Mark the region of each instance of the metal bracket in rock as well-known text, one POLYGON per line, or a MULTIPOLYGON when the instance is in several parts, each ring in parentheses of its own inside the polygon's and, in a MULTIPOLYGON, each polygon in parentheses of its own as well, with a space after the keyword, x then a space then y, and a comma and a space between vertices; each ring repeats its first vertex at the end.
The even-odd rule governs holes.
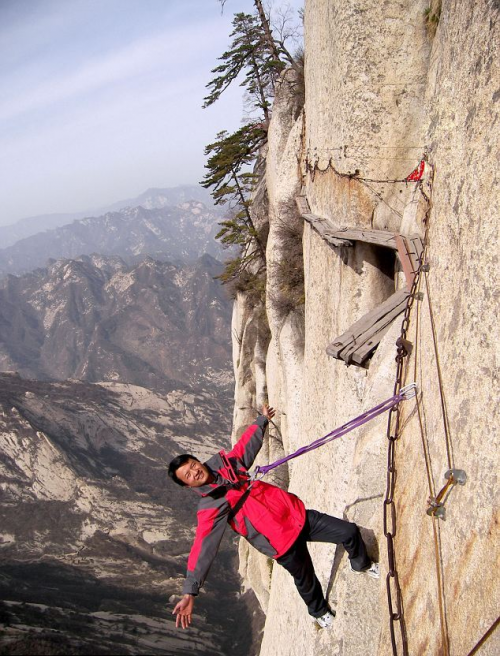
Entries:
POLYGON ((449 469, 444 476, 447 482, 436 497, 430 497, 428 501, 427 515, 436 517, 443 520, 446 520, 446 512, 445 503, 447 494, 455 484, 465 485, 467 478, 465 471, 460 469, 449 469))

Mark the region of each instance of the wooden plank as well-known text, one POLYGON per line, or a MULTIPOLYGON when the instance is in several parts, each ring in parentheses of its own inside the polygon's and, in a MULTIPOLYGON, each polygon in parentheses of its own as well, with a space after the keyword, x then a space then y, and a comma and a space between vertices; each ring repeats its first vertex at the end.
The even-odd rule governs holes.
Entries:
POLYGON ((335 358, 340 359, 340 353, 353 341, 351 335, 347 332, 338 337, 330 344, 326 347, 326 351, 327 355, 335 358))
POLYGON ((349 234, 349 238, 352 238, 356 240, 364 241, 367 239, 375 239, 379 241, 385 241, 393 239, 396 233, 390 231, 365 228, 349 228, 345 227, 338 229, 338 232, 343 233, 349 234))
POLYGON ((313 220, 315 221, 310 221, 310 223, 315 230, 323 237, 326 231, 327 232, 328 231, 328 227, 323 223, 321 221, 313 220))
POLYGON ((302 215, 305 220, 312 225, 315 230, 319 233, 322 238, 332 245, 337 247, 344 246, 352 246, 351 242, 345 239, 339 239, 335 236, 336 232, 329 222, 329 221, 311 213, 307 213, 302 215))
POLYGON ((302 218, 309 223, 314 226, 322 224, 324 220, 323 220, 319 217, 313 214, 309 213, 304 213, 306 214, 302 214, 302 218))
MULTIPOLYGON (((362 365, 364 362, 378 345, 382 339, 389 330, 391 326, 392 321, 385 326, 370 339, 352 354, 352 363, 359 365, 362 365)), ((401 312, 405 310, 402 308, 401 312)))
POLYGON ((410 290, 412 286, 415 276, 415 272, 409 255, 407 249, 406 241, 402 236, 398 234, 395 238, 397 250, 403 271, 405 275, 406 283, 408 290, 410 290))
POLYGON ((389 313, 380 320, 374 324, 361 336, 352 344, 341 352, 340 358, 348 364, 355 362, 360 365, 363 361, 376 346, 382 337, 389 328, 396 317, 404 311, 407 303, 402 303, 396 307, 389 313), (360 359, 355 357, 356 352, 363 354, 360 359))
POLYGON ((387 247, 396 250, 397 246, 395 240, 396 233, 394 233, 387 231, 363 229, 347 229, 335 230, 333 234, 336 238, 354 241, 361 241, 387 247))
POLYGON ((372 310, 363 316, 353 324, 350 327, 344 334, 352 335, 353 340, 357 339, 372 325, 377 321, 381 319, 387 314, 402 303, 405 303, 409 295, 408 291, 403 289, 397 291, 387 299, 372 310))
POLYGON ((322 226, 326 227, 327 223, 326 220, 316 215, 309 213, 303 215, 303 218, 310 223, 316 227, 317 226, 321 227, 322 226))
MULTIPOLYGON (((373 325, 371 329, 366 332, 359 340, 359 345, 351 347, 348 351, 349 361, 358 364, 362 364, 376 347, 387 332, 398 315, 402 314, 406 307, 406 301, 396 307, 380 321, 373 325)), ((342 360, 344 358, 342 353, 342 360)))
MULTIPOLYGON (((328 232, 327 236, 332 240, 338 240, 345 243, 340 243, 335 245, 343 245, 347 242, 360 241, 390 248, 394 250, 398 250, 396 238, 401 236, 393 232, 382 230, 347 228, 340 229, 335 227, 326 219, 320 217, 312 213, 305 195, 300 195, 296 197, 297 207, 303 218, 311 224, 324 236, 325 232, 323 226, 328 226, 328 232)), ((414 251, 412 243, 411 251, 414 251)))
POLYGON ((405 290, 399 290, 388 299, 366 314, 356 322, 344 333, 333 341, 326 349, 327 354, 333 357, 350 361, 351 354, 370 339, 386 325, 390 325, 396 316, 404 310, 409 293, 405 290))
POLYGON ((408 237, 390 231, 348 228, 338 229, 327 220, 312 213, 303 188, 300 195, 296 197, 297 208, 304 220, 308 222, 325 241, 336 247, 351 246, 353 241, 359 241, 393 249, 397 251, 404 271, 408 290, 400 290, 352 325, 347 331, 335 339, 326 349, 328 355, 341 359, 348 363, 362 364, 378 344, 389 328, 393 320, 405 309, 407 300, 416 272, 421 264, 423 249, 422 241, 419 235, 408 237))
POLYGON ((310 209, 308 201, 306 196, 302 195, 296 197, 296 203, 299 213, 302 215, 310 213, 310 209))
MULTIPOLYGON (((317 222, 314 226, 317 231, 323 236, 326 236, 333 237, 333 232, 331 226, 330 226, 325 222, 317 222)), ((343 241, 341 240, 336 240, 339 241, 343 241)))
POLYGON ((340 359, 340 353, 345 349, 346 345, 352 341, 348 333, 344 333, 344 334, 335 339, 331 344, 326 347, 326 351, 327 355, 335 358, 340 359))
MULTIPOLYGON (((423 247, 421 238, 417 235, 406 237, 397 233, 381 230, 338 228, 334 227, 328 220, 311 213, 308 201, 305 195, 296 196, 297 206, 304 220, 312 226, 324 240, 334 247, 351 246, 353 241, 359 241, 397 250, 405 276, 408 290, 411 289, 415 276, 421 262, 423 247)), ((327 348, 332 348, 332 344, 327 348)))
POLYGON ((347 240, 341 239, 336 239, 338 238, 332 236, 330 232, 326 232, 323 237, 327 242, 333 246, 338 247, 350 247, 352 246, 352 242, 347 240))

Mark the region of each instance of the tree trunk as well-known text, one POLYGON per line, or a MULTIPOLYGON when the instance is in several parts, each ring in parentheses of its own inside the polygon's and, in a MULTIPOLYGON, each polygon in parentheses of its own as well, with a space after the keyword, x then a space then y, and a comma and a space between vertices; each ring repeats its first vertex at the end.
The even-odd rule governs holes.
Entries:
POLYGON ((258 233, 255 227, 250 213, 248 207, 245 197, 238 180, 237 174, 233 169, 233 179, 237 188, 238 194, 240 199, 240 203, 245 211, 247 225, 250 226, 255 235, 254 238, 264 263, 265 264, 266 260, 266 256, 264 248, 258 236, 257 237, 258 233))
POLYGON ((260 19, 265 35, 268 46, 273 55, 276 60, 280 60, 280 56, 274 39, 270 27, 269 22, 265 13, 261 0, 254 0, 254 3, 259 15, 260 19))

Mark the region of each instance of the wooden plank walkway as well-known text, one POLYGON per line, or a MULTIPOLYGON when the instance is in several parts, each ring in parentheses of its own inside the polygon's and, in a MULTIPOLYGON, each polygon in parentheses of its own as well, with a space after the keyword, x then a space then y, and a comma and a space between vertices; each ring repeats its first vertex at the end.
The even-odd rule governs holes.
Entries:
POLYGON ((311 213, 307 198, 303 196, 296 197, 296 202, 299 212, 304 220, 310 224, 322 238, 333 246, 337 247, 344 246, 352 246, 352 243, 346 238, 343 237, 337 238, 335 234, 336 231, 329 220, 320 217, 311 213))
POLYGON ((333 341, 326 349, 327 354, 338 359, 342 359, 347 364, 362 364, 376 347, 389 328, 392 322, 405 308, 409 294, 408 290, 399 290, 356 322, 344 333, 333 341))
POLYGON ((356 240, 395 250, 398 254, 405 277, 407 289, 398 291, 355 323, 344 333, 333 341, 326 350, 329 355, 342 360, 348 364, 362 365, 378 345, 383 336, 387 333, 393 320, 404 311, 415 276, 422 262, 424 246, 421 237, 417 235, 405 236, 391 231, 350 228, 337 228, 328 220, 312 213, 306 195, 302 194, 296 197, 296 203, 300 214, 326 242, 335 247, 352 246, 356 240))
POLYGON ((337 246, 341 246, 352 245, 351 241, 360 241, 386 247, 397 250, 396 238, 397 234, 389 231, 369 229, 345 228, 340 228, 336 227, 327 219, 323 218, 311 213, 306 196, 297 196, 296 202, 299 212, 304 220, 310 224, 324 239, 337 246))
POLYGON ((346 239, 350 241, 361 241, 367 243, 371 243, 376 245, 393 249, 396 249, 396 242, 395 240, 396 234, 389 231, 368 229, 356 229, 344 228, 344 229, 333 230, 333 236, 337 239, 346 239))

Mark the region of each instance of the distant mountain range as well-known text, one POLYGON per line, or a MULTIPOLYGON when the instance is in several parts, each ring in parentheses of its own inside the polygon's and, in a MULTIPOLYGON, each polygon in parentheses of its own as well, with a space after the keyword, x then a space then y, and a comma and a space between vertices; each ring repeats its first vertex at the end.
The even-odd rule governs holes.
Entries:
POLYGON ((166 207, 174 207, 189 201, 200 201, 208 208, 213 208, 213 202, 209 192, 199 185, 184 185, 172 188, 151 188, 134 198, 130 198, 101 207, 74 213, 45 214, 26 218, 8 226, 0 226, 0 249, 6 248, 21 240, 41 232, 59 227, 78 219, 100 216, 110 212, 115 212, 127 207, 136 207, 140 206, 146 209, 158 209, 166 207))
POLYGON ((169 206, 159 209, 146 209, 140 206, 109 212, 102 216, 76 220, 69 224, 22 239, 11 246, 0 250, 0 275, 24 273, 46 265, 49 259, 70 258, 97 253, 108 256, 113 255, 131 259, 145 254, 164 259, 192 261, 206 253, 218 257, 222 257, 223 249, 214 239, 219 229, 220 215, 199 201, 185 201, 179 207, 169 206))
POLYGON ((222 271, 222 265, 207 254, 192 265, 162 262, 147 258, 131 267, 121 259, 95 255, 80 257, 74 260, 59 260, 47 267, 19 277, 9 276, 0 281, 0 371, 15 370, 30 378, 60 380, 71 378, 89 381, 122 381, 159 390, 182 384, 197 389, 208 386, 227 391, 232 383, 230 324, 231 320, 231 300, 215 277, 222 271))
POLYGON ((171 613, 183 579, 194 528, 196 498, 167 480, 166 465, 176 453, 193 452, 203 458, 229 445, 233 376, 230 332, 232 301, 216 277, 224 266, 212 256, 221 253, 214 239, 222 215, 193 194, 196 187, 147 191, 138 198, 115 204, 100 216, 81 218, 62 226, 57 219, 22 222, 26 237, 0 250, 0 372, 0 536, 0 654, 13 654, 196 654, 212 656, 257 654, 263 616, 252 593, 240 594, 235 543, 225 540, 189 631, 176 630, 171 613))
POLYGON ((0 509, 0 653, 4 654, 123 654, 223 656, 234 652, 243 656, 258 653, 258 644, 252 644, 252 633, 258 638, 264 618, 252 593, 241 595, 236 563, 237 547, 229 537, 224 541, 206 587, 196 607, 193 625, 188 632, 175 628, 172 610, 181 592, 187 556, 194 533, 197 495, 173 484, 166 475, 167 464, 174 455, 188 451, 205 458, 229 444, 230 421, 226 408, 213 392, 191 393, 175 390, 161 396, 142 388, 114 383, 95 385, 70 381, 54 384, 26 380, 14 375, 0 374, 0 486, 3 494, 0 509))

